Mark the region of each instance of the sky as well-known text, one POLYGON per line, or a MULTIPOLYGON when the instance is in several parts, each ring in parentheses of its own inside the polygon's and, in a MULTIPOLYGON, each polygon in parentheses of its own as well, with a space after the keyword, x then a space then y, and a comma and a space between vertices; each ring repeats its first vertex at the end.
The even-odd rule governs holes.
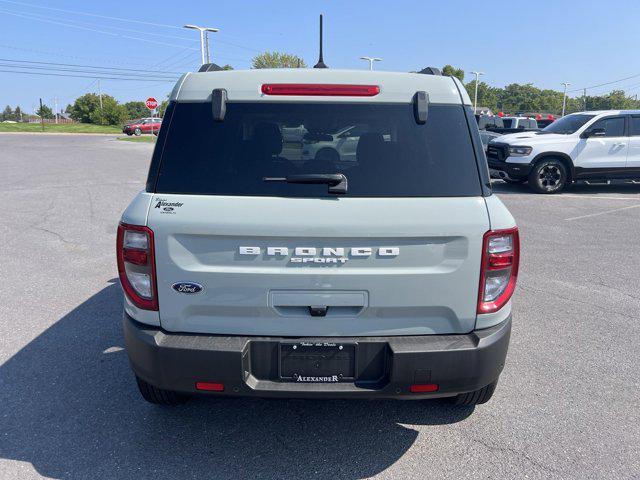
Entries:
POLYGON ((384 59, 374 67, 381 70, 406 71, 449 64, 465 69, 469 81, 473 70, 485 72, 482 80, 496 87, 514 83, 531 83, 538 87, 562 90, 561 82, 571 82, 570 90, 615 82, 586 90, 589 95, 604 94, 617 87, 632 95, 640 92, 640 65, 637 53, 640 43, 640 1, 611 0, 605 2, 584 0, 486 1, 395 1, 359 0, 343 1, 268 0, 198 1, 194 0, 138 2, 59 0, 0 0, 0 107, 20 105, 28 113, 35 109, 39 98, 52 107, 56 97, 61 108, 86 92, 97 92, 99 76, 101 91, 123 101, 165 98, 180 73, 197 69, 200 61, 199 38, 196 31, 182 29, 183 24, 197 24, 221 29, 211 35, 212 61, 239 69, 250 68, 252 57, 266 50, 299 54, 311 67, 318 59, 318 14, 324 13, 325 34, 324 61, 331 68, 363 69, 369 65, 358 57, 369 55, 384 59), (72 67, 25 61, 80 65, 72 67), (57 75, 79 75, 82 79, 57 75), (83 70, 70 73, 64 69, 83 70))

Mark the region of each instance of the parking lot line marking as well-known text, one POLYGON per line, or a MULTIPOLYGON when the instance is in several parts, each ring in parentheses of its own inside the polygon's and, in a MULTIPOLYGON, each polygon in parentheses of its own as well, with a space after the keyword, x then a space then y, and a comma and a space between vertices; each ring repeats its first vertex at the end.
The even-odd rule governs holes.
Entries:
POLYGON ((609 210, 602 212, 590 214, 574 217, 566 218, 565 221, 569 221, 587 218, 597 216, 603 215, 620 211, 635 208, 640 208, 640 204, 638 205, 633 205, 615 209, 609 210))
MULTIPOLYGON (((632 197, 620 197, 602 196, 590 195, 568 194, 560 194, 556 195, 538 195, 538 198, 555 199, 570 198, 591 199, 614 200, 624 200, 629 201, 640 202, 640 198, 632 197)), ((517 194, 509 193, 510 194, 504 195, 506 198, 511 197, 529 197, 532 195, 528 193, 517 194)), ((497 196, 502 196, 503 192, 494 192, 497 196)))
MULTIPOLYGON (((583 198, 596 199, 617 200, 640 201, 640 198, 628 197, 619 197, 603 196, 589 195, 567 194, 563 194, 555 197, 583 198)), ((547 198, 551 198, 554 196, 547 196, 547 198)))

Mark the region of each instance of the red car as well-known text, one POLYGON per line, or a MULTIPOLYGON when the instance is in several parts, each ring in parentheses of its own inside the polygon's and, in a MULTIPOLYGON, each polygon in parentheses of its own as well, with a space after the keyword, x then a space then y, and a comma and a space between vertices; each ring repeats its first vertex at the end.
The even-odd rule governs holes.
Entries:
POLYGON ((129 122, 123 126, 123 132, 129 136, 134 135, 138 136, 144 133, 152 133, 157 136, 161 125, 162 119, 155 117, 146 118, 133 120, 129 122))

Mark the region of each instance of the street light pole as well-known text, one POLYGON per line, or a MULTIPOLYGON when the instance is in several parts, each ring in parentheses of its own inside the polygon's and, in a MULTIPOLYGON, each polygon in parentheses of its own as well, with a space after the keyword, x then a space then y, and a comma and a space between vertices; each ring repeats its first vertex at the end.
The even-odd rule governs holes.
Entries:
POLYGON ((567 87, 572 84, 568 82, 563 82, 562 85, 564 85, 563 101, 562 108, 562 116, 566 115, 565 114, 566 103, 567 87))
POLYGON ((210 62, 210 56, 209 41, 208 32, 217 32, 220 30, 216 28, 204 27, 188 24, 190 25, 184 25, 184 28, 198 30, 200 34, 201 64, 203 65, 210 62))
POLYGON ((471 73, 475 75, 476 79, 475 80, 475 84, 474 105, 474 114, 477 114, 477 105, 478 89, 479 77, 484 74, 484 72, 476 71, 472 71, 471 73))
POLYGON ((384 59, 376 57, 362 56, 364 57, 360 57, 360 59, 365 60, 369 62, 369 70, 372 71, 373 69, 373 63, 377 61, 381 61, 384 59))

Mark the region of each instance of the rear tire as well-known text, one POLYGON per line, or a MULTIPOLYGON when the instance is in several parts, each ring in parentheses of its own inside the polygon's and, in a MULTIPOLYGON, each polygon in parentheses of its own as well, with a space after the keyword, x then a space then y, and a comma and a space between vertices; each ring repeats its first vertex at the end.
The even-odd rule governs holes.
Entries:
POLYGON ((459 406, 470 406, 483 404, 490 400, 498 383, 497 380, 490 384, 476 391, 464 393, 452 398, 453 404, 459 406))
POLYGON ((528 178, 528 184, 536 193, 551 194, 558 193, 562 191, 567 183, 568 179, 568 175, 566 167, 561 161, 552 158, 540 161, 532 169, 528 178))
POLYGON ((173 391, 161 389, 148 383, 136 376, 136 381, 140 392, 142 396, 147 402, 158 405, 169 406, 175 406, 183 404, 189 399, 189 396, 173 391))

